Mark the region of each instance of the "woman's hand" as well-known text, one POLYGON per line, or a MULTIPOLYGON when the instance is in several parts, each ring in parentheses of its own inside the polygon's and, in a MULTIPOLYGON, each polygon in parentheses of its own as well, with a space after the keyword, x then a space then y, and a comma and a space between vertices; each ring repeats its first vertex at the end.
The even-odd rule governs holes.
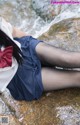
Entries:
MULTIPOLYGON (((4 27, 8 29, 10 32, 13 38, 16 37, 21 38, 19 37, 27 36, 26 32, 22 31, 18 28, 14 26, 13 26, 7 21, 2 17, 1 16, 2 25, 2 29, 4 27)), ((4 30, 3 29, 3 31, 4 31, 4 30)), ((6 32, 7 32, 7 31, 6 30, 6 32)))
POLYGON ((21 38, 19 37, 27 36, 26 32, 22 31, 19 29, 15 27, 13 27, 13 31, 12 34, 13 38, 16 37, 21 38))

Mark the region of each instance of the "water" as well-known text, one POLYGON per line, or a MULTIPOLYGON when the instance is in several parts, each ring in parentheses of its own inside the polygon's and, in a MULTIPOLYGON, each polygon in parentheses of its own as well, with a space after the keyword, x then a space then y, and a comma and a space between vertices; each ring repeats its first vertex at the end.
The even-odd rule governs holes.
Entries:
MULTIPOLYGON (((75 104, 79 104, 80 100, 79 98, 80 92, 78 91, 72 91, 68 92, 64 91, 64 93, 62 92, 61 94, 56 92, 57 93, 53 93, 52 97, 47 97, 51 95, 49 94, 48 93, 46 100, 44 96, 42 101, 41 101, 39 106, 38 107, 39 102, 34 103, 34 102, 29 104, 29 107, 27 104, 29 103, 21 103, 16 101, 12 98, 7 90, 3 93, 2 98, 3 100, 0 99, 0 114, 9 114, 9 110, 6 107, 4 102, 6 102, 6 105, 8 105, 11 111, 11 113, 15 114, 16 118, 18 118, 21 123, 26 122, 27 124, 27 120, 28 118, 29 120, 29 115, 25 115, 28 113, 33 110, 33 115, 31 115, 30 118, 31 121, 31 116, 32 116, 32 119, 35 118, 36 116, 39 117, 39 118, 42 116, 43 122, 45 118, 45 121, 51 118, 52 118, 53 114, 55 114, 54 117, 53 116, 52 122, 52 124, 54 119, 56 121, 56 116, 58 118, 59 117, 63 123, 65 125, 73 125, 74 121, 76 118, 75 123, 76 121, 75 125, 79 122, 80 124, 80 118, 79 120, 80 114, 80 107, 76 109, 77 108, 72 107, 73 102, 75 104), (36 109, 34 112, 34 108, 36 105, 36 109), (67 103, 70 106, 65 106, 67 103), (59 105, 59 106, 56 105, 60 104, 59 105), (55 113, 56 110, 57 113, 55 113), (41 113, 43 114, 38 114, 41 113), (30 105, 32 104, 32 106, 30 105), (62 106, 63 104, 64 106, 62 106), (41 106, 41 110, 40 108, 41 106), (52 109, 53 107, 53 111, 52 109), (52 110, 53 112, 51 112, 52 110), (49 113, 51 114, 48 114, 49 113)), ((41 13, 36 12, 35 8, 32 7, 32 0, 12 0, 14 1, 8 0, 0 0, 0 15, 3 17, 13 25, 18 27, 27 33, 37 38, 38 37, 48 30, 52 25, 57 23, 65 19, 72 18, 80 18, 80 9, 79 5, 64 5, 58 6, 60 5, 54 7, 53 5, 46 6, 46 9, 52 6, 52 9, 57 12, 59 12, 53 18, 53 20, 51 17, 51 20, 46 17, 46 21, 43 17, 42 19, 42 12, 43 14, 42 10, 41 13), (55 7, 57 9, 54 9, 55 7)), ((38 123, 39 119, 37 118, 36 119, 38 123)), ((42 2, 38 0, 37 0, 35 1, 42 2)), ((33 119, 32 121, 32 125, 33 123, 33 119)), ((46 1, 48 0, 43 0, 46 1)), ((45 2, 44 3, 45 5, 45 2)), ((38 6, 37 7, 38 9, 38 6)))
POLYGON ((25 31, 29 34, 33 35, 37 33, 39 30, 40 32, 41 26, 42 28, 45 24, 46 26, 46 22, 38 16, 37 16, 35 11, 32 10, 31 6, 30 1, 23 0, 25 1, 17 0, 12 1, 8 0, 1 0, 0 3, 0 15, 2 16, 6 19, 13 25, 19 27, 19 28, 24 30, 25 31))
MULTIPOLYGON (((55 5, 56 6, 56 10, 58 10, 60 7, 60 13, 55 16, 53 20, 48 19, 44 20, 41 16, 42 15, 37 14, 37 13, 33 8, 31 4, 32 4, 32 1, 30 0, 13 0, 15 1, 7 0, 0 0, 0 15, 4 17, 7 20, 13 25, 18 27, 24 31, 26 31, 26 33, 31 35, 37 38, 39 36, 45 32, 54 24, 66 18, 79 17, 80 17, 80 10, 79 5, 62 5, 58 6, 60 5, 55 5)), ((51 5, 52 4, 48 5, 45 7, 50 8, 47 6, 52 6, 54 9, 54 5, 51 5)))

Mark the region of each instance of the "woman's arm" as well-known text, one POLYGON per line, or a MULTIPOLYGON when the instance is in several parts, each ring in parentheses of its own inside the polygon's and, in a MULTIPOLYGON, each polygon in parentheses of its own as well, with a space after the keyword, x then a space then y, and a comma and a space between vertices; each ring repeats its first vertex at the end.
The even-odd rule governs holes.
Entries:
POLYGON ((19 37, 27 36, 26 32, 22 31, 19 29, 15 27, 13 27, 13 31, 12 34, 13 38, 16 37, 21 38, 19 37))
MULTIPOLYGON (((15 37, 20 37, 27 36, 26 32, 22 31, 18 28, 14 26, 13 26, 7 21, 2 17, 1 18, 1 22, 0 22, 1 24, 1 28, 2 30, 6 32, 10 31, 12 35, 13 39, 15 37), (6 28, 8 30, 5 31, 5 30, 6 28), (4 28, 5 28, 5 29, 4 29, 4 28)), ((9 34, 8 32, 7 34, 9 34)))

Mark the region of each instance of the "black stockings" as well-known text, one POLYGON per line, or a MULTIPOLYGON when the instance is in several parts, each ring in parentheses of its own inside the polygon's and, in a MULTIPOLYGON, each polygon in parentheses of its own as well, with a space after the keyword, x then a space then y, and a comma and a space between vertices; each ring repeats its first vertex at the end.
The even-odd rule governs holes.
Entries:
POLYGON ((45 92, 47 90, 51 90, 60 89, 68 87, 80 87, 80 72, 78 71, 61 70, 59 69, 54 68, 55 66, 59 67, 68 68, 80 68, 80 53, 78 52, 71 52, 63 50, 59 48, 54 47, 45 43, 42 42, 40 43, 36 46, 36 51, 40 60, 41 60, 42 68, 41 72, 42 78, 42 80, 45 92))

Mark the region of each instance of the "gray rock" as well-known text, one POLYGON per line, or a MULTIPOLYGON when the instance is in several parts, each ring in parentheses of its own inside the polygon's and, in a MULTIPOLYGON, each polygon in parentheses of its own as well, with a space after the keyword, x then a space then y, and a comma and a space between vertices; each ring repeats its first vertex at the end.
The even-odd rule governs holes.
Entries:
MULTIPOLYGON (((31 0, 15 0, 13 1, 9 0, 5 0, 5 4, 4 5, 4 0, 0 0, 0 12, 7 20, 11 20, 12 23, 17 25, 20 27, 22 23, 23 30, 26 26, 26 30, 33 29, 34 33, 38 30, 34 26, 35 24, 38 28, 39 31, 42 26, 43 28, 42 21, 40 26, 39 23, 41 22, 36 21, 37 16, 36 13, 40 16, 45 20, 51 19, 52 20, 55 16, 55 15, 59 14, 50 24, 48 30, 38 38, 48 43, 46 44, 51 44, 52 46, 56 46, 67 50, 74 51, 80 51, 80 15, 80 9, 77 4, 77 6, 67 6, 69 5, 63 6, 54 6, 49 3, 49 0, 45 0, 41 1, 37 0, 32 0, 32 3, 31 3, 31 0), (34 8, 35 12, 30 8, 32 4, 33 8, 34 8), (65 9, 67 10, 63 13, 65 9), (71 11, 74 13, 68 13, 71 12, 71 11)), ((39 100, 35 101, 28 102, 26 101, 16 101, 11 95, 7 89, 5 91, 1 96, 0 94, 0 123, 1 121, 2 116, 7 116, 9 119, 9 125, 80 125, 80 88, 74 88, 72 89, 68 89, 58 90, 50 92, 45 92, 39 100)))
POLYGON ((53 11, 54 9, 53 5, 51 5, 49 0, 32 0, 32 6, 33 8, 39 16, 40 16, 44 19, 46 20, 51 19, 49 20, 53 19, 52 11, 53 11))

